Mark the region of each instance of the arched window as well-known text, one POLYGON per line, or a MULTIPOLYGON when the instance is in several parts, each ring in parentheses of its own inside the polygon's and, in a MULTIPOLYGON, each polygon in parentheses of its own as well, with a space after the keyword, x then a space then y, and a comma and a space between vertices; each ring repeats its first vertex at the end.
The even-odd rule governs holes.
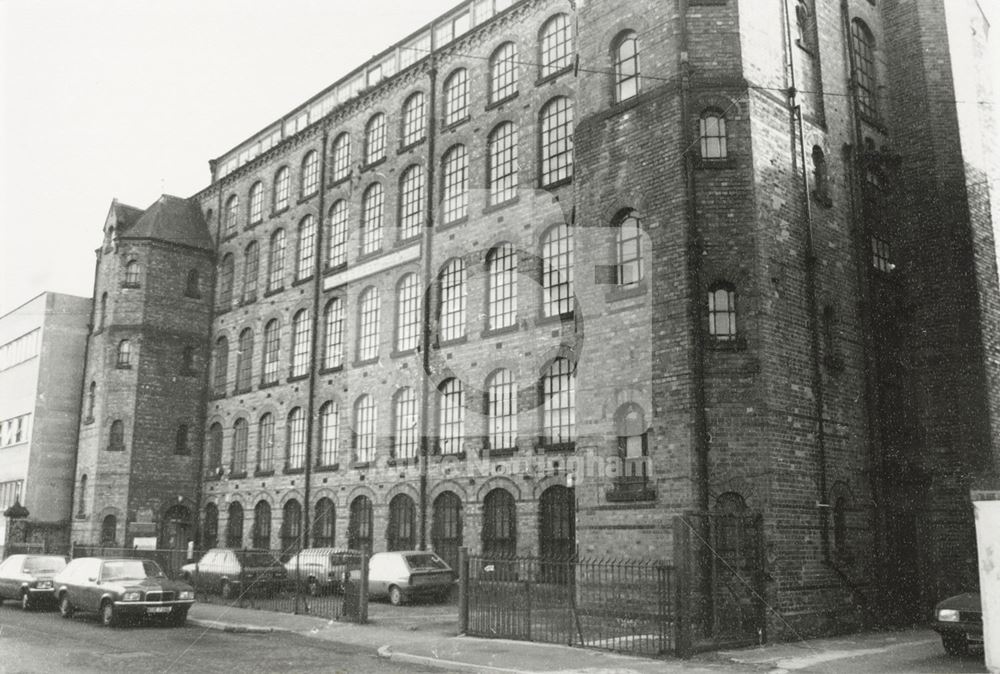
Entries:
POLYGON ((575 373, 569 360, 562 358, 556 358, 542 376, 542 443, 547 446, 565 445, 575 441, 575 373))
POLYGON ((190 453, 189 442, 189 430, 187 424, 180 424, 175 434, 175 446, 174 453, 178 455, 186 455, 190 453))
POLYGON ((372 536, 373 522, 372 505, 370 499, 365 496, 358 496, 351 502, 350 507, 348 533, 348 547, 352 550, 363 550, 372 551, 372 536))
POLYGON ((488 138, 488 180, 491 204, 500 204, 517 197, 518 175, 517 129, 514 124, 509 122, 503 122, 495 127, 488 138))
POLYGON ((796 30, 796 37, 799 45, 807 48, 811 46, 810 33, 810 18, 811 12, 808 4, 808 0, 797 0, 795 8, 796 30))
POLYGON ((86 492, 88 480, 87 474, 83 474, 80 478, 78 500, 77 517, 80 518, 85 517, 86 511, 86 492))
POLYGON ((617 266, 617 284, 621 287, 626 288, 637 287, 643 278, 642 237, 641 223, 634 213, 630 212, 620 219, 616 232, 617 266))
POLYGON ((452 72, 444 82, 444 122, 445 126, 457 123, 468 116, 468 77, 466 69, 460 68, 452 72))
POLYGON ((877 86, 875 55, 875 40, 870 28, 860 19, 853 19, 851 28, 854 57, 854 82, 857 104, 862 115, 872 119, 878 119, 877 100, 877 86))
POLYGON ((132 364, 132 348, 130 340, 122 340, 118 343, 116 357, 116 367, 121 368, 130 368, 132 364))
POLYGON ((329 235, 327 264, 330 269, 347 264, 348 222, 349 213, 347 202, 342 199, 334 203, 329 212, 329 235))
POLYGON ((620 489, 626 488, 638 490, 645 488, 649 475, 648 452, 648 429, 643 409, 635 403, 627 403, 618 408, 615 414, 615 423, 621 468, 616 487, 620 489))
POLYGON ((396 350, 400 352, 409 351, 417 348, 419 344, 421 321, 421 290, 419 280, 416 274, 408 273, 403 276, 397 285, 396 297, 397 301, 396 328, 396 350))
POLYGON ((487 256, 488 283, 487 314, 489 331, 515 326, 517 318, 517 256, 513 245, 503 243, 492 249, 487 256))
POLYGON ((224 312, 232 309, 233 298, 234 276, 234 256, 230 253, 226 253, 223 258, 220 265, 218 283, 218 294, 216 300, 216 304, 218 312, 224 312))
POLYGON ((225 396, 227 392, 228 368, 228 340, 223 336, 216 341, 213 360, 213 388, 215 396, 225 396))
POLYGON ((374 183, 366 189, 362 198, 361 247, 361 255, 377 252, 381 248, 384 206, 384 197, 381 183, 374 183))
POLYGON ((399 236, 400 240, 408 240, 420 234, 423 222, 424 202, 424 173, 421 165, 412 165, 405 170, 400 180, 400 229, 399 236))
POLYGON ((254 549, 270 549, 271 545, 271 507, 268 502, 261 500, 256 505, 254 509, 254 518, 252 534, 252 544, 254 549))
POLYGON ((484 558, 498 558, 513 557, 516 553, 516 507, 512 495, 504 489, 496 488, 489 492, 484 499, 483 508, 482 549, 484 558))
POLYGON ((365 128, 365 136, 364 155, 366 165, 370 165, 384 158, 385 154, 385 116, 381 113, 377 113, 370 118, 365 128))
POLYGON ((302 309, 294 315, 292 327, 292 352, 291 377, 303 376, 309 373, 310 349, 310 322, 308 309, 302 309))
POLYGON ((279 329, 279 323, 277 319, 273 319, 265 325, 262 361, 262 383, 273 383, 277 381, 279 368, 279 348, 280 344, 279 329))
POLYGON ((321 366, 324 369, 330 369, 342 366, 343 362, 344 309, 342 298, 335 297, 328 302, 324 310, 324 327, 323 342, 324 348, 321 366))
POLYGON ((703 112, 700 118, 700 143, 702 159, 711 160, 725 159, 728 155, 727 146, 727 131, 725 115, 720 111, 711 109, 703 112))
POLYGON ((417 399, 412 387, 403 387, 397 391, 393 398, 392 437, 392 456, 397 459, 406 460, 413 459, 417 457, 418 434, 417 399))
POLYGON ((814 183, 813 196, 820 204, 828 207, 832 205, 832 201, 830 197, 829 190, 828 168, 824 152, 820 146, 815 145, 812 150, 812 156, 814 183))
POLYGON ((360 330, 358 344, 358 361, 365 361, 373 360, 378 358, 379 337, 379 316, 380 312, 378 292, 377 287, 370 286, 361 293, 359 300, 359 320, 360 330))
POLYGON ((306 442, 306 419, 301 408, 297 407, 290 412, 287 422, 287 449, 286 470, 299 470, 305 467, 306 442))
POLYGON ((566 14, 558 14, 550 18, 543 26, 540 36, 541 77, 544 78, 559 72, 572 65, 572 41, 569 18, 566 14))
POLYGON ((114 547, 117 543, 117 518, 113 515, 108 515, 102 519, 101 534, 101 545, 104 547, 114 547))
POLYGON ((557 316, 572 313, 574 304, 573 276, 574 272, 574 248, 571 229, 568 225, 561 224, 551 228, 544 233, 541 241, 542 263, 542 299, 544 316, 557 316))
POLYGON ((248 224, 252 225, 260 222, 263 218, 263 182, 257 181, 252 186, 249 193, 249 197, 250 203, 248 224))
POLYGON ((109 451, 125 451, 124 424, 122 420, 117 419, 112 421, 109 434, 109 443, 108 447, 109 451))
POLYGON ((725 561, 729 563, 739 556, 741 551, 741 542, 743 542, 741 517, 746 513, 747 507, 744 498, 736 492, 727 492, 720 495, 716 500, 714 511, 720 515, 716 520, 714 533, 716 553, 725 561))
POLYGON ((210 503, 205 506, 202 530, 202 548, 207 550, 218 546, 218 537, 219 515, 218 508, 214 503, 210 503))
MULTIPOLYGON (((201 298, 200 280, 200 276, 197 269, 192 269, 188 271, 185 284, 185 296, 191 298, 201 298)), ((102 297, 102 301, 106 301, 107 294, 105 293, 102 297)))
POLYGON ((726 282, 720 282, 711 286, 708 292, 709 336, 718 342, 733 342, 737 336, 735 293, 735 286, 726 282))
POLYGON ((458 562, 459 550, 462 545, 462 531, 463 527, 462 504, 458 496, 450 491, 444 491, 433 501, 433 517, 431 535, 432 549, 453 569, 458 569, 458 562))
POLYGON ((367 463, 374 460, 376 449, 376 438, 377 410, 374 400, 371 396, 364 394, 357 399, 354 406, 354 435, 353 439, 354 461, 361 463, 367 463))
POLYGON ((320 433, 319 444, 319 453, 316 462, 318 466, 332 466, 337 463, 337 454, 339 443, 339 406, 336 402, 328 401, 321 406, 319 417, 319 429, 320 433))
POLYGON ((559 96, 549 101, 543 108, 540 115, 541 183, 544 187, 571 178, 573 173, 573 114, 572 103, 567 97, 559 96))
POLYGON ((102 330, 106 327, 107 315, 108 293, 106 292, 101 295, 100 303, 98 325, 98 331, 102 330))
POLYGON ((96 391, 97 385, 93 380, 90 384, 88 391, 87 410, 87 419, 92 422, 94 419, 94 414, 96 402, 96 391))
POLYGON ((242 505, 237 502, 232 502, 229 506, 227 514, 226 539, 226 546, 235 549, 243 548, 244 511, 242 505))
POLYGON ((284 229, 278 229, 272 235, 270 241, 270 250, 268 272, 268 291, 275 291, 283 288, 284 282, 284 268, 286 235, 284 229))
POLYGON ((839 496, 834 499, 833 510, 833 545, 834 551, 837 555, 842 557, 847 555, 849 551, 848 544, 848 538, 847 513, 848 505, 847 498, 843 496, 839 496))
POLYGON ((298 253, 296 267, 296 280, 303 280, 312 276, 314 265, 316 228, 315 227, 315 219, 312 215, 308 215, 299 223, 298 240, 298 253))
POLYGON ((499 369, 491 374, 486 383, 487 394, 488 436, 489 449, 493 451, 500 450, 512 450, 516 448, 517 430, 517 389, 513 375, 508 369, 499 369))
POLYGON ((426 125, 426 107, 424 93, 417 91, 407 98, 403 105, 402 114, 403 121, 401 145, 405 147, 413 144, 423 139, 426 125))
POLYGON ((468 210, 468 189, 469 183, 468 158, 465 146, 460 144, 450 148, 442 159, 442 192, 443 219, 445 224, 457 221, 467 216, 468 210))
POLYGON ((302 197, 307 197, 313 194, 317 191, 319 182, 319 157, 317 151, 311 150, 305 156, 302 163, 302 174, 301 193, 302 197))
POLYGON ((513 42, 505 42, 496 49, 490 58, 490 103, 501 101, 513 95, 517 91, 516 54, 516 47, 513 42))
POLYGON ((411 550, 416 548, 415 531, 415 506, 412 498, 404 494, 397 494, 389 503, 389 520, 387 530, 387 551, 411 550))
POLYGON ((259 248, 256 241, 252 241, 246 246, 244 257, 243 300, 243 304, 254 302, 257 298, 259 271, 259 248))
POLYGON ((450 378, 441 383, 438 389, 438 399, 439 421, 438 427, 439 445, 439 453, 444 454, 456 454, 462 452, 465 438, 465 405, 463 385, 459 379, 450 378))
POLYGON ((332 144, 331 159, 331 178, 335 182, 345 179, 350 173, 350 136, 346 133, 342 133, 337 136, 332 144))
POLYGON ((233 429, 232 455, 231 464, 231 475, 245 475, 247 470, 248 428, 247 420, 240 418, 235 421, 233 429))
POLYGON ((270 413, 266 413, 260 417, 258 424, 257 472, 268 474, 274 472, 275 425, 274 416, 270 413))
POLYGON ((639 46, 636 32, 628 31, 619 36, 615 42, 613 48, 614 75, 615 81, 615 102, 621 102, 631 99, 640 93, 640 81, 639 46))
POLYGON ((465 268, 462 260, 455 258, 443 267, 439 277, 440 289, 439 323, 440 337, 443 342, 454 340, 465 336, 467 295, 465 279, 465 268))
POLYGON ((289 206, 290 185, 290 171, 287 166, 283 166, 277 172, 275 178, 274 211, 279 212, 285 209, 289 206))
POLYGON ((208 437, 208 442, 206 462, 206 470, 214 477, 218 477, 222 465, 223 443, 223 429, 221 424, 217 423, 213 423, 210 427, 208 437))
POLYGON ((227 237, 235 234, 237 230, 238 226, 239 200, 237 195, 231 195, 226 202, 225 206, 223 223, 224 229, 223 236, 227 237))
POLYGON ((330 499, 325 497, 318 500, 315 505, 313 518, 314 524, 313 528, 312 543, 313 547, 334 547, 335 543, 335 503, 330 499))
POLYGON ((301 548, 302 522, 302 508, 300 503, 296 499, 291 499, 283 506, 283 515, 281 531, 281 545, 283 554, 294 554, 301 548))
POLYGON ((140 284, 140 279, 141 267, 139 262, 135 260, 130 260, 125 267, 125 274, 123 284, 124 287, 133 288, 138 288, 140 284))
POLYGON ((242 392, 250 390, 252 379, 253 339, 253 334, 250 328, 246 328, 239 334, 238 347, 236 358, 236 392, 242 392))

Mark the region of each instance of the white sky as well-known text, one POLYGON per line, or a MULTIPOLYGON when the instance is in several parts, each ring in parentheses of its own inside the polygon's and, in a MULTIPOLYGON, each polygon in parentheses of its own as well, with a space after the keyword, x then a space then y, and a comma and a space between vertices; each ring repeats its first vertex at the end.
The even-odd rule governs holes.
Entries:
POLYGON ((209 183, 208 163, 379 52, 457 4, 459 0, 173 0, 0 0, 0 315, 44 290, 91 296, 94 256, 111 198, 145 209, 162 193, 188 197, 209 183))

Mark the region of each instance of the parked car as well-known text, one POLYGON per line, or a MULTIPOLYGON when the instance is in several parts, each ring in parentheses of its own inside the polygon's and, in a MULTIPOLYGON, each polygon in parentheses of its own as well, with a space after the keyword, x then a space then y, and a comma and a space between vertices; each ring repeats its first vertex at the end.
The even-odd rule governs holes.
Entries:
POLYGON ((454 582, 455 576, 451 568, 435 553, 426 551, 398 551, 375 553, 369 560, 369 597, 387 597, 392 605, 398 605, 416 597, 430 597, 442 600, 449 594, 454 582))
POLYGON ((119 559, 92 557, 84 557, 73 560, 53 578, 54 596, 58 599, 61 616, 71 618, 77 611, 98 613, 104 625, 111 627, 119 625, 126 617, 163 619, 173 626, 180 626, 185 623, 189 609, 194 604, 194 590, 189 584, 168 579, 156 562, 146 559, 119 559))
POLYGON ((43 603, 54 603, 52 591, 53 585, 52 578, 66 567, 68 559, 60 555, 15 554, 0 563, 0 604, 5 598, 19 601, 23 610, 29 610, 43 603))
POLYGON ((250 591, 267 593, 282 589, 287 579, 287 571, 278 558, 267 550, 237 550, 225 548, 215 548, 207 551, 197 563, 184 564, 181 568, 182 577, 198 589, 208 592, 220 594, 223 598, 228 599, 250 591))
POLYGON ((304 583, 308 589, 310 595, 315 596, 323 593, 343 591, 344 574, 348 572, 349 562, 356 553, 334 548, 308 548, 300 551, 284 564, 289 578, 299 583, 304 583))
POLYGON ((932 626, 941 636, 944 649, 950 655, 962 655, 967 654, 970 644, 983 644, 983 629, 981 599, 979 593, 964 593, 946 599, 937 604, 932 626))

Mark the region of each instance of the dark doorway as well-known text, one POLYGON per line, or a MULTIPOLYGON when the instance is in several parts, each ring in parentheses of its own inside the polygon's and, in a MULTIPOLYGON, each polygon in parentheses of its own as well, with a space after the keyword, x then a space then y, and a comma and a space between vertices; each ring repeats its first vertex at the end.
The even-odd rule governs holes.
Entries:
POLYGON ((539 505, 539 547, 542 576, 548 582, 566 583, 571 581, 573 568, 571 563, 576 553, 575 526, 575 507, 573 490, 564 486, 552 486, 542 493, 539 505))
POLYGON ((432 542, 433 550, 454 570, 458 571, 458 553, 462 543, 462 504, 460 499, 454 492, 446 491, 441 494, 434 500, 433 509, 432 542))
POLYGON ((177 504, 169 508, 165 513, 162 528, 161 549, 178 550, 186 550, 188 542, 191 538, 191 514, 189 509, 183 505, 177 504))

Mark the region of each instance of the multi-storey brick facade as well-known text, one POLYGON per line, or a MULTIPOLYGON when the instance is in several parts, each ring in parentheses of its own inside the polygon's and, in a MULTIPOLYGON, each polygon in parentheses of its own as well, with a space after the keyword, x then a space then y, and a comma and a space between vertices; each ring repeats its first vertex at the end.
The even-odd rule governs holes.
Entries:
POLYGON ((973 549, 967 490, 973 473, 995 469, 998 458, 998 289, 980 132, 993 122, 983 108, 955 103, 983 98, 986 21, 975 0, 946 5, 942 0, 677 0, 523 0, 501 8, 482 1, 463 3, 213 163, 211 184, 189 201, 201 215, 178 215, 193 237, 184 244, 149 227, 130 238, 129 221, 150 217, 116 205, 117 233, 99 254, 97 296, 120 282, 128 258, 137 257, 156 278, 111 294, 114 320, 93 336, 87 376, 98 384, 93 423, 82 430, 78 474, 103 495, 83 507, 78 535, 95 537, 106 513, 168 539, 163 523, 175 503, 199 515, 186 532, 201 545, 431 547, 454 560, 458 546, 501 554, 671 557, 674 517, 690 510, 754 511, 763 514, 768 601, 784 625, 820 630, 854 623, 888 591, 905 613, 961 586, 973 549), (114 346, 125 337, 140 340, 138 368, 115 369, 114 346), (171 379, 171 353, 195 344, 195 375, 171 379), (191 456, 178 459, 168 447, 174 423, 189 424, 191 456), (215 281, 215 292, 184 298, 185 269, 215 281), (114 418, 127 418, 124 453, 109 452, 107 436, 114 418))

